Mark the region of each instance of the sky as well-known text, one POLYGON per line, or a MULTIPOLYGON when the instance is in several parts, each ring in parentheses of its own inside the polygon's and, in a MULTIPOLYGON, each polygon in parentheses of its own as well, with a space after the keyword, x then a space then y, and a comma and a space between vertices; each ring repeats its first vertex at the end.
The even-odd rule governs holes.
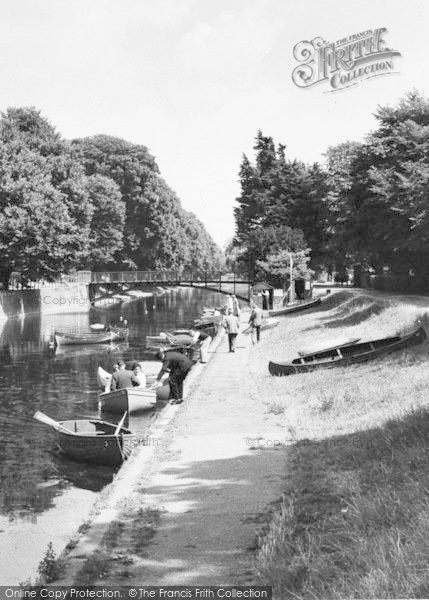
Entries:
POLYGON ((238 173, 243 153, 254 159, 253 144, 258 129, 286 147, 286 158, 321 162, 327 147, 349 140, 359 141, 377 126, 373 114, 379 105, 393 105, 413 88, 429 96, 429 37, 427 30, 429 3, 425 0, 264 0, 0 0, 0 112, 11 106, 36 106, 66 139, 102 134, 113 135, 147 147, 156 159, 164 179, 178 195, 185 209, 194 212, 221 247, 234 235, 233 207, 240 192, 238 173), (328 81, 306 88, 296 86, 291 76, 298 63, 292 52, 297 43, 319 37, 332 42, 375 28, 386 28, 384 44, 402 55, 394 58, 394 73, 369 79, 347 89, 332 92, 328 81))

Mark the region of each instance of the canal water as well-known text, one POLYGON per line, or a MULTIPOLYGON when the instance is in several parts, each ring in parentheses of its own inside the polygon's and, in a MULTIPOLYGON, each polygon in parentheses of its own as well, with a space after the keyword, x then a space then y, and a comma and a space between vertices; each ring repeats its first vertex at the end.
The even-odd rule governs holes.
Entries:
MULTIPOLYGON (((98 393, 96 374, 98 364, 111 371, 112 363, 119 359, 154 359, 145 348, 145 335, 154 335, 163 330, 190 326, 204 306, 222 305, 226 298, 219 293, 190 289, 172 290, 158 296, 147 297, 100 309, 91 309, 90 313, 59 315, 28 315, 10 319, 0 325, 0 585, 15 585, 36 578, 38 565, 51 541, 56 552, 60 552, 87 515, 99 491, 113 480, 114 472, 109 468, 74 462, 55 453, 55 430, 33 419, 34 411, 39 410, 57 420, 72 418, 101 418, 112 421, 116 417, 106 418, 98 413, 98 393), (127 344, 63 347, 54 352, 48 350, 46 341, 56 329, 64 331, 88 331, 91 323, 118 323, 121 316, 128 321, 130 335, 127 344)), ((140 434, 147 432, 156 412, 129 417, 129 427, 140 434)))

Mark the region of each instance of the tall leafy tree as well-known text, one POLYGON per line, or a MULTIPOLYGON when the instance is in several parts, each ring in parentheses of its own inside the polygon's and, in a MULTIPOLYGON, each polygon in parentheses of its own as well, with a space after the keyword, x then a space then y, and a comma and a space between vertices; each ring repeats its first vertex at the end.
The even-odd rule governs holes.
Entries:
POLYGON ((212 240, 201 222, 191 213, 184 211, 178 197, 161 177, 155 160, 144 146, 136 145, 117 138, 102 135, 73 141, 73 148, 82 161, 89 176, 96 174, 112 178, 118 186, 125 208, 125 219, 123 227, 123 249, 117 256, 124 267, 141 268, 156 268, 205 270, 209 268, 217 268, 221 260, 221 253, 212 240))
POLYGON ((60 273, 78 265, 88 251, 90 226, 93 210, 86 187, 86 179, 82 166, 74 160, 68 144, 62 141, 55 129, 33 108, 7 109, 0 118, 0 268, 5 286, 12 270, 21 270, 24 279, 45 278, 52 281, 60 273))

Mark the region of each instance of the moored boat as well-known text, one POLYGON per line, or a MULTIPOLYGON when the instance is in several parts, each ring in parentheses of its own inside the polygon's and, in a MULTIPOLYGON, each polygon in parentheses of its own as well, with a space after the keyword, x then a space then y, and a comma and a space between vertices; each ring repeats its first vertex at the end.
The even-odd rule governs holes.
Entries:
POLYGON ((56 346, 65 345, 75 345, 109 343, 115 341, 121 341, 128 338, 129 330, 124 328, 112 327, 109 331, 97 332, 97 331, 73 333, 56 331, 54 335, 56 346))
POLYGON ((402 336, 397 336, 355 343, 353 342, 335 346, 330 343, 329 347, 316 348, 306 352, 301 352, 299 357, 289 362, 278 362, 270 361, 268 366, 270 374, 276 376, 283 376, 310 371, 320 368, 329 368, 337 366, 346 366, 350 364, 368 361, 388 354, 394 351, 399 350, 422 343, 427 338, 424 327, 420 327, 410 333, 402 336))
MULTIPOLYGON (((126 364, 126 369, 132 369, 135 364, 139 364, 149 383, 151 383, 151 378, 154 381, 157 374, 158 374, 162 364, 158 361, 132 361, 126 364)), ((102 367, 100 365, 97 369, 97 381, 99 388, 105 390, 106 386, 110 386, 112 375, 102 367)))
MULTIPOLYGON (((148 379, 152 378, 154 381, 161 368, 162 363, 155 361, 142 361, 140 363, 142 370, 148 379)), ((112 375, 100 366, 97 368, 97 382, 100 388, 104 390, 108 389, 110 386, 112 375)), ((156 400, 165 401, 169 399, 170 391, 170 387, 167 378, 161 386, 156 388, 155 392, 156 396, 156 400)), ((136 387, 134 388, 129 388, 136 390, 141 389, 145 390, 147 388, 140 388, 136 387)))
MULTIPOLYGON (((276 327, 279 323, 280 321, 277 319, 271 318, 267 318, 263 320, 261 324, 261 330, 264 330, 276 327)), ((245 334, 250 334, 252 330, 252 326, 251 328, 250 326, 245 329, 244 329, 242 333, 245 334)))
POLYGON ((99 401, 99 405, 101 410, 113 413, 118 413, 122 414, 126 411, 131 414, 152 409, 156 403, 157 398, 156 391, 146 388, 133 387, 135 388, 126 388, 100 394, 99 401))
POLYGON ((37 411, 33 417, 52 426, 56 429, 58 446, 62 452, 74 460, 112 466, 118 466, 129 457, 138 442, 136 434, 122 425, 124 418, 118 425, 95 419, 66 420, 57 422, 37 411))
POLYGON ((280 308, 272 309, 268 310, 269 316, 280 316, 289 314, 312 308, 321 304, 321 298, 316 298, 310 300, 298 302, 297 303, 282 307, 280 308))

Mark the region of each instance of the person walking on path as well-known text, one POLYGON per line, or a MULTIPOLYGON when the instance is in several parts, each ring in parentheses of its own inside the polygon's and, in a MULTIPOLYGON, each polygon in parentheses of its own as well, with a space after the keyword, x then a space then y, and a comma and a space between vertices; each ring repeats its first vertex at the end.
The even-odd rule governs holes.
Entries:
POLYGON ((254 302, 251 302, 250 305, 251 310, 251 314, 249 319, 249 323, 251 327, 251 334, 252 344, 259 343, 260 339, 260 334, 261 326, 263 319, 263 313, 262 309, 257 306, 254 302), (256 336, 256 342, 254 341, 256 336))
POLYGON ((166 372, 170 373, 169 379, 171 404, 179 404, 183 402, 183 382, 191 368, 193 364, 189 358, 180 352, 161 350, 158 354, 158 356, 163 362, 162 368, 158 374, 156 382, 153 387, 160 385, 160 380, 166 372))
POLYGON ((232 309, 233 313, 236 317, 240 318, 240 313, 241 313, 238 300, 235 295, 232 295, 232 309))
POLYGON ((240 326, 238 317, 234 315, 232 310, 230 307, 226 316, 223 321, 223 325, 228 335, 229 348, 229 352, 235 352, 235 345, 240 326))

